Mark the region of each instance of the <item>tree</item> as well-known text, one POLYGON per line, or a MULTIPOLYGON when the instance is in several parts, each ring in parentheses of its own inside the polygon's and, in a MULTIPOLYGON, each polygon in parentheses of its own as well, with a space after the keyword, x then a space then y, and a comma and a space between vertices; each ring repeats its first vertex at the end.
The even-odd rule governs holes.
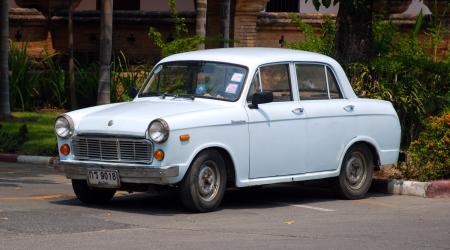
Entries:
POLYGON ((231 9, 230 11, 231 5, 231 0, 224 0, 223 4, 222 5, 222 18, 223 38, 223 46, 224 48, 228 48, 229 47, 230 31, 230 27, 231 9))
POLYGON ((112 0, 101 0, 101 12, 100 51, 100 61, 99 84, 98 89, 97 104, 105 104, 110 103, 111 81, 111 63, 112 45, 113 13, 113 4, 112 0))
MULTIPOLYGON (((196 35, 201 38, 204 39, 206 35, 206 27, 207 7, 207 0, 196 0, 196 35)), ((201 43, 197 45, 197 49, 205 49, 205 43, 201 43)))
POLYGON ((9 1, 1 1, 0 20, 1 25, 0 38, 0 119, 7 119, 10 115, 9 87, 9 70, 8 66, 9 46, 9 1))
MULTIPOLYGON (((318 11, 321 5, 328 7, 332 4, 335 5, 339 2, 339 9, 336 20, 335 53, 336 59, 341 63, 345 64, 355 62, 366 62, 373 56, 372 35, 373 4, 373 0, 311 0, 318 11)), ((305 0, 307 3, 309 0, 305 0)))
MULTIPOLYGON (((73 110, 77 108, 76 89, 74 66, 73 37, 73 11, 75 7, 74 1, 73 0, 69 0, 68 19, 68 38, 69 60, 69 81, 70 97, 71 109, 73 110)), ((78 3, 80 2, 79 0, 78 3)))

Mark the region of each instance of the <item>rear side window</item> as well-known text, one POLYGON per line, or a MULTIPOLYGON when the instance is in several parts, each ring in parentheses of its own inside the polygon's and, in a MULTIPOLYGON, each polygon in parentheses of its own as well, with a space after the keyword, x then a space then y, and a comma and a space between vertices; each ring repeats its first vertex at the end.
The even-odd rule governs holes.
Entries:
POLYGON ((327 76, 329 88, 330 96, 331 99, 342 99, 343 97, 336 79, 333 73, 329 67, 325 67, 327 68, 327 76))
POLYGON ((331 69, 327 66, 322 65, 318 64, 296 64, 296 71, 298 83, 300 99, 303 100, 315 100, 338 99, 342 99, 342 92, 340 91, 338 83, 335 76, 331 69))
POLYGON ((296 64, 296 69, 300 98, 302 100, 314 100, 329 99, 328 95, 326 78, 325 73, 325 68, 323 65, 315 64, 296 64))

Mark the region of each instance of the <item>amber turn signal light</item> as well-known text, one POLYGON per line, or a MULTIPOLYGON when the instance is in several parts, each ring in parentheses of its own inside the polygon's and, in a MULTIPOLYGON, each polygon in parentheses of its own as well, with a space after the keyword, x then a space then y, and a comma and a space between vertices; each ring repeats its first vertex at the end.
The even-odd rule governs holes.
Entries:
POLYGON ((188 141, 190 138, 191 137, 187 134, 183 135, 180 135, 179 139, 180 137, 180 141, 188 141))
POLYGON ((154 158, 159 161, 162 161, 164 158, 164 151, 163 151, 159 149, 155 151, 154 154, 154 158))
POLYGON ((60 153, 64 155, 68 155, 70 152, 70 148, 68 144, 63 144, 60 148, 60 153))

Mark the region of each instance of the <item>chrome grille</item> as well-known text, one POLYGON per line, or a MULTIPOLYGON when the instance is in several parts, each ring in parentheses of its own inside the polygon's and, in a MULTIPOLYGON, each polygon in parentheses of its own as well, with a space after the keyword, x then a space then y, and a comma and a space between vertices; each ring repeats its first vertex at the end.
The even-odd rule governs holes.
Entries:
POLYGON ((76 136, 72 140, 72 144, 75 160, 87 160, 102 161, 115 162, 138 163, 151 163, 153 154, 153 145, 149 140, 143 139, 117 138, 101 137, 76 136))

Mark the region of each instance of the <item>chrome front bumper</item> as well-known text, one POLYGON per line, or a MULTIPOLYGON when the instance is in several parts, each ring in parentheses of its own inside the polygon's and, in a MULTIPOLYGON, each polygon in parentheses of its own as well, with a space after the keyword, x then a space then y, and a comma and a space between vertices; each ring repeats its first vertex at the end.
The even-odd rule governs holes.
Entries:
POLYGON ((80 179, 84 180, 87 179, 87 169, 100 169, 117 170, 119 173, 120 181, 124 183, 154 184, 171 184, 167 182, 167 178, 172 177, 177 177, 179 174, 179 166, 167 166, 155 168, 139 164, 110 163, 106 162, 76 161, 60 161, 57 165, 56 163, 54 168, 65 173, 67 178, 72 179, 80 179))

